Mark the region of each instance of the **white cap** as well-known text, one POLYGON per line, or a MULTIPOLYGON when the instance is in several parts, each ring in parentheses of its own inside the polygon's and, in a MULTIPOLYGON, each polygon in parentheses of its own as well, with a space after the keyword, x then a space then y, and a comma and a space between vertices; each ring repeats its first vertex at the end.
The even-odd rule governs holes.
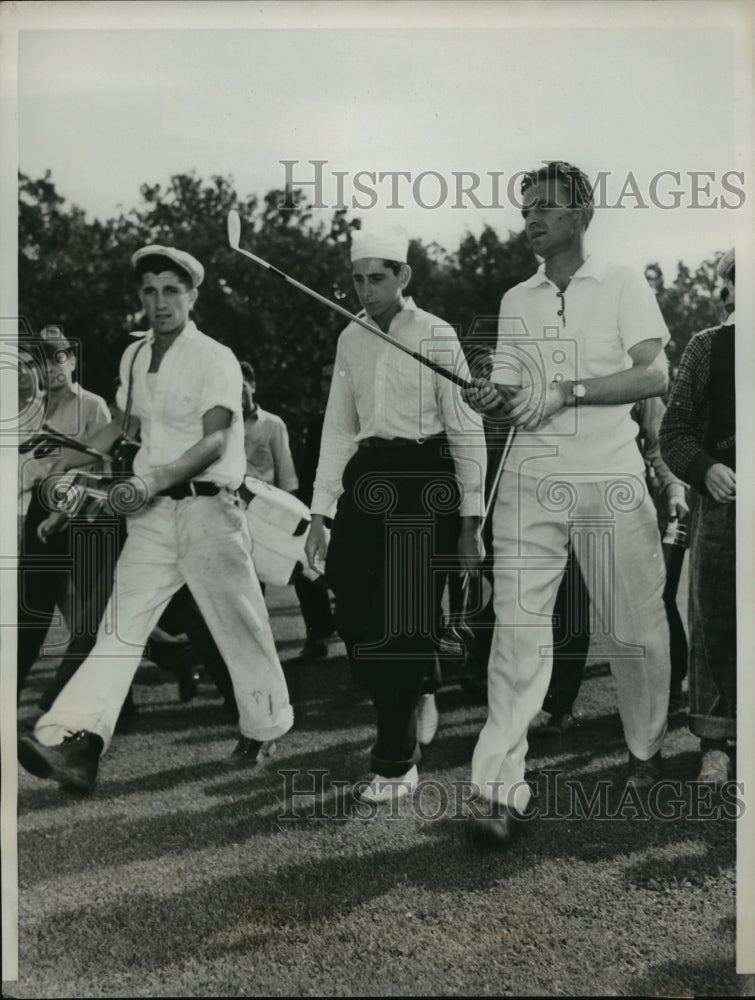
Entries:
POLYGON ((399 225, 373 232, 360 230, 353 230, 351 236, 351 262, 366 258, 375 258, 406 263, 408 250, 409 239, 405 229, 399 225))
POLYGON ((151 256, 164 257, 171 263, 177 265, 191 278, 192 288, 197 288, 203 281, 205 272, 201 263, 189 253, 160 245, 150 245, 140 249, 133 254, 131 260, 134 268, 143 257, 151 256))

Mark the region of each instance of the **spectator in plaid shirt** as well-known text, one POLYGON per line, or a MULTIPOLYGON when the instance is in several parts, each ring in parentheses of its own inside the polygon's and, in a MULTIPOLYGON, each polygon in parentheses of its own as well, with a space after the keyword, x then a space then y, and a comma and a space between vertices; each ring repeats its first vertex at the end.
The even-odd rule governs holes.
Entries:
POLYGON ((728 315, 722 326, 696 333, 684 352, 659 435, 663 457, 674 473, 690 484, 700 494, 693 511, 691 527, 689 597, 689 723, 691 732, 700 738, 702 765, 698 779, 719 787, 731 777, 732 764, 728 744, 736 737, 736 601, 735 556, 736 477, 735 470, 735 327, 734 317, 735 273, 734 250, 728 251, 720 260, 716 271, 723 282, 721 297, 728 315))

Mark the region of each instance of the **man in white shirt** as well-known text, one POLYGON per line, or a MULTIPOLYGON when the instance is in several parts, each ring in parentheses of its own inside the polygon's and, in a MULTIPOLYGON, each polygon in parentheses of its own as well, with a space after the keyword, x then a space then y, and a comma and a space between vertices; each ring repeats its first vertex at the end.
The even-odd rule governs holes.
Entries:
POLYGON ((263 409, 255 400, 256 388, 256 374, 252 365, 244 361, 241 366, 244 379, 242 405, 244 424, 244 441, 247 474, 285 491, 293 493, 298 489, 298 480, 290 448, 288 430, 282 418, 263 409))
POLYGON ((93 447, 107 451, 119 432, 130 386, 132 390, 133 415, 141 433, 141 447, 134 460, 134 475, 120 492, 121 512, 129 511, 127 540, 117 566, 112 595, 91 654, 36 725, 34 736, 19 740, 19 761, 30 773, 87 791, 94 787, 100 755, 110 742, 119 711, 141 658, 142 648, 172 596, 186 582, 231 672, 239 711, 241 738, 233 754, 239 761, 253 764, 266 752, 265 744, 288 731, 294 719, 260 587, 251 560, 251 545, 242 504, 236 493, 245 471, 241 399, 242 379, 238 361, 229 349, 199 331, 189 316, 205 271, 191 254, 155 244, 137 251, 132 258, 139 282, 140 299, 152 327, 143 338, 128 347, 120 361, 119 419, 92 439, 93 447))
POLYGON ((522 182, 524 227, 534 252, 544 260, 536 274, 507 292, 501 303, 498 344, 491 380, 464 395, 474 407, 516 425, 518 432, 512 458, 501 480, 493 519, 496 628, 489 666, 489 714, 473 755, 472 778, 488 808, 475 817, 472 832, 483 841, 506 844, 517 828, 516 819, 527 807, 531 792, 524 780, 528 725, 539 710, 548 687, 552 661, 551 614, 570 545, 579 563, 603 630, 619 644, 611 661, 629 756, 629 780, 638 788, 650 787, 660 775, 660 751, 666 728, 669 686, 669 638, 663 603, 664 567, 655 511, 644 484, 644 466, 630 412, 635 400, 663 394, 668 383, 663 347, 670 337, 644 275, 587 256, 582 242, 594 208, 590 183, 582 172, 569 164, 554 162, 526 175, 522 182), (504 398, 495 382, 521 387, 504 398))
MULTIPOLYGON (((455 385, 353 322, 339 336, 312 502, 312 522, 306 550, 313 567, 327 555, 326 576, 336 598, 336 626, 346 646, 355 679, 369 689, 377 715, 377 738, 371 754, 375 777, 359 794, 369 801, 384 801, 407 794, 418 780, 417 706, 422 697, 419 737, 428 743, 438 722, 434 701, 442 586, 449 567, 475 568, 481 555, 480 527, 486 456, 481 420, 462 401, 455 385), (331 515, 337 502, 329 549, 325 540, 323 518, 331 515)), ((351 251, 353 283, 367 318, 404 344, 465 377, 469 372, 455 332, 443 321, 423 311, 403 294, 412 274, 407 262, 408 238, 402 229, 379 233, 353 232, 351 251)))
MULTIPOLYGON (((292 494, 300 496, 300 484, 290 447, 288 431, 282 418, 263 409, 256 401, 257 380, 254 368, 249 362, 243 361, 241 367, 244 380, 242 407, 244 421, 247 474, 292 494)), ((323 658, 328 655, 330 640, 335 630, 329 595, 323 577, 313 580, 300 573, 295 577, 294 584, 306 630, 305 643, 299 655, 301 659, 323 658)), ((303 502, 310 506, 312 484, 310 481, 310 493, 303 502)))

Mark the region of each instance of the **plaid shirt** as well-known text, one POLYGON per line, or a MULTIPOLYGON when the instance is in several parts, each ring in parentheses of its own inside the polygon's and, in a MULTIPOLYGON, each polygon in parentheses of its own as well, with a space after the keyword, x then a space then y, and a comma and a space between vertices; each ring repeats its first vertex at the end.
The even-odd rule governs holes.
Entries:
MULTIPOLYGON (((714 339, 723 327, 717 327, 697 333, 688 344, 683 354, 660 430, 660 443, 663 458, 674 473, 703 493, 707 493, 704 481, 705 472, 713 465, 721 462, 722 458, 711 455, 707 443, 712 417, 720 401, 711 393, 711 357, 714 339)), ((730 436, 716 444, 716 450, 733 450, 735 429, 731 425, 730 436)))

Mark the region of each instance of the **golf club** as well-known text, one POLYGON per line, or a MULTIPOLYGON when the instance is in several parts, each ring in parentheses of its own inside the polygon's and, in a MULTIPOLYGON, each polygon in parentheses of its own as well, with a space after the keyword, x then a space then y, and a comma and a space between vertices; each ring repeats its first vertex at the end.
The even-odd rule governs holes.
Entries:
MULTIPOLYGON (((464 651, 474 638, 474 634, 470 626, 466 623, 467 605, 471 575, 467 569, 462 576, 461 589, 461 597, 458 610, 449 620, 449 625, 443 637, 444 647, 459 656, 464 656, 464 651)), ((491 483, 482 518, 481 527, 486 523, 495 498, 500 479, 516 433, 516 429, 513 425, 508 431, 503 450, 493 479, 491 483)))
POLYGON ((384 332, 377 326, 357 316, 296 280, 256 255, 240 247, 241 221, 238 212, 230 210, 227 217, 228 240, 231 248, 247 257, 258 265, 271 272, 288 283, 344 317, 350 321, 359 325, 431 369, 441 376, 464 388, 474 388, 472 383, 428 358, 414 351, 384 332))

